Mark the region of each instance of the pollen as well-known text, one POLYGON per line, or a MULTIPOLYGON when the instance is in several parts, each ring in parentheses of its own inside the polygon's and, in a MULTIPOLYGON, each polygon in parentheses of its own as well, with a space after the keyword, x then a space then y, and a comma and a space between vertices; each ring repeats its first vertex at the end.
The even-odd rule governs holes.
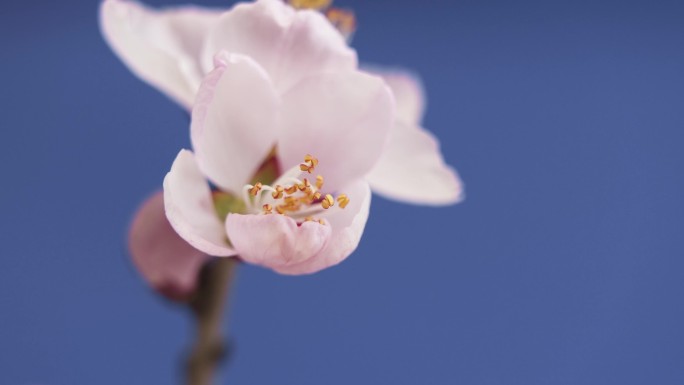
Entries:
POLYGON ((282 186, 278 185, 277 185, 271 195, 275 199, 279 199, 283 197, 284 189, 282 186))
POLYGON ((353 34, 356 28, 356 19, 353 12, 344 9, 336 8, 329 8, 325 13, 326 16, 332 25, 333 25, 345 36, 349 36, 353 34))
POLYGON ((340 194, 337 198, 338 206, 343 209, 347 206, 350 201, 346 194, 340 194))
POLYGON ((321 202, 321 206, 326 210, 332 207, 333 206, 335 201, 332 195, 330 194, 326 194, 324 198, 321 202))
POLYGON ((253 196, 257 196, 258 194, 261 190, 263 186, 261 182, 257 183, 249 190, 249 193, 253 196))
POLYGON ((288 0, 288 3, 293 7, 299 9, 307 9, 322 10, 328 8, 332 4, 332 0, 288 0))
POLYGON ((337 205, 340 209, 344 209, 348 204, 350 200, 346 194, 336 194, 326 193, 322 190, 324 183, 324 178, 320 175, 316 176, 315 181, 304 178, 299 179, 291 175, 298 175, 302 172, 311 172, 319 163, 318 159, 311 155, 305 155, 303 163, 294 167, 287 172, 272 186, 259 183, 252 185, 245 185, 243 189, 243 198, 248 207, 248 211, 253 213, 285 215, 293 219, 300 225, 305 222, 317 222, 322 225, 330 225, 325 219, 326 211, 337 205))
POLYGON ((308 154, 304 157, 304 162, 299 165, 301 171, 305 172, 312 173, 315 168, 318 164, 318 159, 308 154))
POLYGON ((304 157, 304 161, 307 162, 311 163, 313 166, 317 166, 319 162, 317 158, 309 154, 308 154, 304 157))
POLYGON ((298 190, 298 186, 296 185, 292 185, 292 186, 285 188, 285 192, 289 195, 291 195, 295 194, 298 190))
POLYGON ((308 179, 306 178, 304 178, 300 184, 296 186, 300 189, 298 190, 303 192, 308 190, 311 186, 311 185, 308 179))
POLYGON ((294 8, 302 10, 307 9, 318 11, 325 15, 331 24, 340 31, 340 33, 348 39, 354 32, 356 28, 356 19, 353 12, 349 10, 333 7, 333 0, 286 0, 287 3, 294 8))

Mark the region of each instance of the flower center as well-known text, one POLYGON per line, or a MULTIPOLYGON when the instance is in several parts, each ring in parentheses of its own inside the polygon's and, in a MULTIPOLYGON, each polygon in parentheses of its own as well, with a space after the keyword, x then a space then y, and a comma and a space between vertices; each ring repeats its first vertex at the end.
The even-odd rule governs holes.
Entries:
POLYGON ((318 221, 321 225, 326 223, 321 217, 326 215, 328 210, 334 207, 337 202, 337 208, 344 209, 350 201, 346 194, 333 195, 328 193, 323 193, 324 177, 318 174, 312 184, 307 177, 300 179, 296 177, 305 172, 311 175, 318 164, 318 159, 310 155, 304 156, 304 162, 286 172, 271 186, 258 182, 254 185, 248 184, 243 187, 243 199, 247 206, 247 211, 254 214, 268 215, 273 214, 286 215, 293 218, 299 223, 307 221, 318 221))

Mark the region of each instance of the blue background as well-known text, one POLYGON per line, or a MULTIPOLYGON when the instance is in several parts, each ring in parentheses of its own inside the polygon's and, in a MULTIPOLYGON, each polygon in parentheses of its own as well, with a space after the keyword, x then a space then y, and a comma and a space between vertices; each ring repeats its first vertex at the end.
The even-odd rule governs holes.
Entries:
MULTIPOLYGON (((440 137, 446 159, 457 167, 466 183, 467 200, 458 206, 436 209, 403 205, 376 198, 364 238, 357 252, 342 265, 310 277, 283 277, 259 268, 242 266, 233 296, 230 324, 237 350, 223 378, 223 384, 475 384, 684 384, 684 279, 682 144, 684 137, 684 8, 680 1, 429 1, 348 1, 339 3, 356 9, 360 26, 353 42, 364 62, 405 66, 423 75, 430 100, 425 124, 440 137)), ((188 146, 187 117, 178 107, 131 75, 104 43, 97 28, 96 1, 32 1, 5 3, 0 14, 0 126, 3 146, 0 159, 0 384, 142 384, 177 384, 179 354, 188 345, 192 330, 187 313, 158 299, 140 279, 125 255, 125 233, 135 207, 160 184, 178 149, 188 146)), ((148 3, 159 5, 183 2, 155 0, 148 3)), ((205 0, 204 5, 222 5, 226 2, 205 0)))

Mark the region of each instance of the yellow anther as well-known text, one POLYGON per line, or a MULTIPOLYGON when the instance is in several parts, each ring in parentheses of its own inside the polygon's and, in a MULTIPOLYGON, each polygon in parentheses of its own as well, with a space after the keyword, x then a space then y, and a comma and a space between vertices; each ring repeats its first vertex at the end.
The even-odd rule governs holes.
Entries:
POLYGON ((350 201, 346 194, 342 194, 337 197, 337 201, 340 208, 344 209, 348 204, 350 201))
POLYGON ((312 173, 315 168, 318 164, 318 159, 308 154, 304 157, 304 163, 300 164, 300 170, 304 172, 312 173))
POLYGON ((304 161, 314 167, 316 167, 317 166, 319 161, 318 160, 317 158, 309 154, 308 154, 304 157, 304 161))
MULTIPOLYGON (((245 186, 246 191, 257 199, 247 199, 251 210, 261 205, 263 214, 274 214, 287 215, 297 219, 299 224, 312 221, 325 225, 329 225, 325 220, 309 216, 303 217, 311 212, 320 210, 318 204, 323 209, 327 210, 336 205, 343 209, 349 204, 350 200, 346 194, 334 195, 323 192, 324 179, 323 175, 317 175, 315 180, 306 178, 294 179, 294 183, 290 182, 286 184, 269 186, 259 183, 245 186), (269 203, 264 204, 261 194, 265 190, 270 191, 269 203)), ((312 171, 319 163, 318 159, 308 154, 304 158, 304 162, 300 165, 302 170, 312 171)))
POLYGON ((298 186, 296 185, 292 185, 292 186, 285 188, 285 192, 289 195, 291 195, 298 191, 298 186))
POLYGON ((285 202, 284 204, 280 206, 284 210, 291 211, 295 211, 299 210, 300 206, 301 206, 299 201, 300 200, 291 196, 287 196, 289 197, 285 197, 285 202))
POLYGON ((303 163, 299 165, 301 171, 310 173, 312 172, 312 168, 309 164, 303 163))
POLYGON ((355 31, 356 27, 356 20, 353 12, 346 10, 338 8, 330 8, 324 13, 332 25, 336 27, 344 36, 350 36, 355 31))
POLYGON ((288 3, 293 7, 299 9, 307 9, 322 10, 328 8, 332 4, 332 0, 288 0, 288 3))
POLYGON ((249 191, 251 195, 255 196, 259 193, 262 188, 262 183, 258 182, 260 183, 256 183, 249 191))
POLYGON ((302 182, 297 186, 300 191, 304 191, 311 187, 309 180, 305 178, 304 178, 302 182))
POLYGON ((275 191, 272 192, 272 196, 274 199, 278 199, 282 198, 284 190, 284 189, 282 186, 278 185, 275 187, 275 191))
POLYGON ((314 194, 313 190, 311 186, 308 186, 304 191, 304 192, 306 195, 306 197, 310 199, 313 195, 314 194))
POLYGON ((325 198, 321 201, 321 205, 324 209, 328 209, 333 206, 335 201, 334 200, 333 196, 329 194, 326 194, 325 198))

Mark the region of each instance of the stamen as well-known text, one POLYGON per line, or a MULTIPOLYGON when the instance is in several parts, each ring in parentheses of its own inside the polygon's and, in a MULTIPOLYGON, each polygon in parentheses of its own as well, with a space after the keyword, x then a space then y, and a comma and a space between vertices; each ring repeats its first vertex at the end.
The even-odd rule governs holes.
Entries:
POLYGON ((311 173, 318 164, 318 159, 310 155, 305 155, 303 163, 287 171, 271 186, 260 183, 253 185, 246 185, 243 189, 243 199, 250 212, 254 213, 287 215, 299 223, 313 221, 323 225, 328 223, 319 217, 327 210, 335 206, 335 201, 342 210, 348 205, 349 199, 346 194, 341 194, 335 197, 331 194, 326 194, 321 191, 324 184, 324 179, 322 175, 317 175, 313 186, 308 178, 297 179, 302 172, 307 172, 311 173))
POLYGON ((339 207, 343 209, 347 206, 350 201, 346 194, 340 194, 337 198, 337 200, 339 207))
POLYGON ((332 0, 288 0, 288 3, 293 7, 299 9, 307 9, 322 10, 328 8, 332 4, 332 0))
POLYGON ((282 186, 278 185, 277 185, 271 195, 275 199, 279 199, 283 197, 284 188, 282 186))
POLYGON ((243 200, 246 205, 246 206, 251 208, 251 200, 249 196, 249 192, 253 187, 253 186, 248 184, 244 186, 242 192, 242 196, 243 200))
POLYGON ((294 212, 299 211, 300 207, 301 207, 300 200, 296 198, 290 196, 286 197, 285 196, 284 204, 279 207, 281 207, 286 211, 290 211, 294 212))
POLYGON ((333 206, 335 201, 334 200, 333 196, 329 194, 326 194, 326 195, 322 202, 321 201, 321 206, 326 210, 333 206))
POLYGON ((300 192, 301 191, 305 191, 309 189, 311 185, 307 178, 304 178, 302 182, 297 186, 300 192))
POLYGON ((356 28, 356 19, 353 12, 344 9, 336 8, 330 8, 324 13, 332 25, 336 27, 342 34, 344 36, 349 39, 354 32, 356 28))
POLYGON ((311 216, 308 216, 304 218, 303 222, 317 222, 322 225, 326 225, 326 222, 322 219, 315 219, 315 218, 311 216))
POLYGON ((333 0, 286 0, 286 2, 296 9, 309 9, 318 11, 324 14, 333 26, 338 29, 343 36, 344 36, 348 41, 353 34, 356 28, 356 19, 352 11, 335 7, 333 7, 333 0))
POLYGON ((308 154, 304 157, 304 163, 300 164, 300 170, 304 172, 312 173, 315 168, 318 164, 318 159, 308 154))
POLYGON ((308 154, 304 157, 304 161, 307 163, 311 163, 310 164, 315 167, 318 165, 318 159, 309 154, 308 154))
POLYGON ((261 190, 263 185, 261 185, 263 184, 259 182, 250 188, 249 193, 253 196, 257 196, 258 194, 261 190))
POLYGON ((297 189, 297 184, 293 184, 292 186, 285 188, 285 192, 289 195, 291 195, 297 192, 298 188, 297 189))

